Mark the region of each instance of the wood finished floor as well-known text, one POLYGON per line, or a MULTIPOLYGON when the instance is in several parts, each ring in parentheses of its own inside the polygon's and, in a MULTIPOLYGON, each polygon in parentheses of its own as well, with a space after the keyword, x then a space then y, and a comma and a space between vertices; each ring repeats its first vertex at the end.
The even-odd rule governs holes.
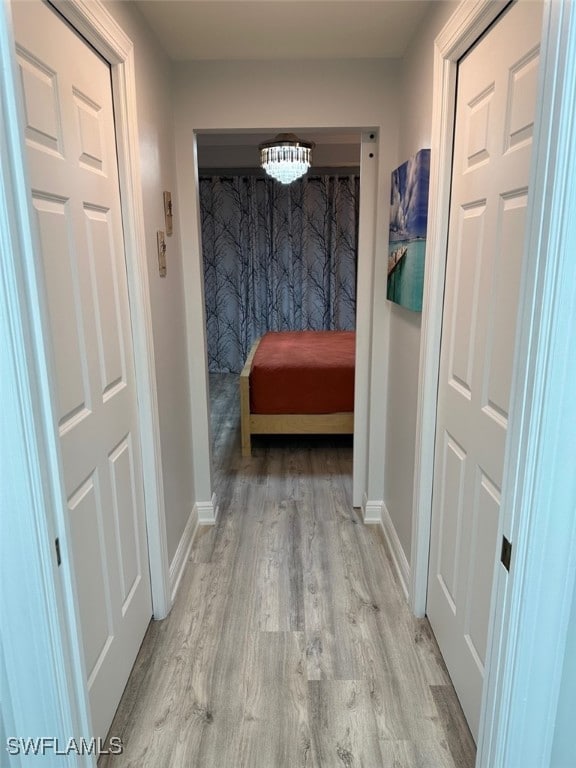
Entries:
POLYGON ((237 376, 211 376, 211 388, 216 492, 220 506, 217 526, 199 530, 173 610, 167 620, 151 623, 109 735, 123 738, 124 755, 101 757, 98 768, 473 768, 476 750, 427 621, 413 619, 397 584, 380 530, 364 525, 351 504, 352 443, 350 437, 310 438, 254 438, 253 458, 241 458, 237 376))

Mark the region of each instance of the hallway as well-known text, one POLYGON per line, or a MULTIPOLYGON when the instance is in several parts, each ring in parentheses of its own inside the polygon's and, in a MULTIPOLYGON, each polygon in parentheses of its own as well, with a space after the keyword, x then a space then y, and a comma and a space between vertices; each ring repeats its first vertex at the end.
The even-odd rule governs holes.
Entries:
POLYGON ((199 529, 174 608, 167 620, 151 623, 109 735, 123 739, 124 755, 101 757, 99 768, 356 768, 473 768, 475 748, 427 622, 414 619, 396 582, 382 536, 376 527, 365 527, 351 504, 352 443, 348 437, 282 438, 255 439, 252 459, 241 459, 236 375, 211 376, 214 477, 220 515, 216 527, 199 529))

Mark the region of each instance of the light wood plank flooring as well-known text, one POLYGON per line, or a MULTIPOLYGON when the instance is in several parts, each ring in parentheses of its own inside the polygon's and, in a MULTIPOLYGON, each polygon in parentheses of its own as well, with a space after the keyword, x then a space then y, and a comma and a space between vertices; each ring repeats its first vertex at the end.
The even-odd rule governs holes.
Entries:
POLYGON ((219 519, 216 527, 200 529, 171 616, 150 626, 109 735, 123 738, 124 755, 100 758, 99 768, 448 768, 473 768, 475 755, 474 745, 427 621, 413 619, 397 584, 383 539, 377 528, 364 526, 351 504, 352 443, 350 437, 284 438, 254 438, 253 458, 241 458, 237 376, 211 376, 216 491, 219 502, 219 519))

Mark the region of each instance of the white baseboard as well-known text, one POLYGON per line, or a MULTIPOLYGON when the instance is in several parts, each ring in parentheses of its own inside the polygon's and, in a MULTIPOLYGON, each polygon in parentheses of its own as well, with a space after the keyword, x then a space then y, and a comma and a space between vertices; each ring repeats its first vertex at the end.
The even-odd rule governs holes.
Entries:
POLYGON ((386 505, 383 501, 368 501, 365 494, 362 502, 364 524, 376 524, 381 526, 389 549, 392 561, 402 589, 407 601, 409 600, 410 571, 410 566, 406 556, 386 505))
POLYGON ((362 508, 363 512, 363 519, 365 524, 382 524, 382 508, 383 504, 382 501, 371 501, 367 500, 366 495, 364 495, 362 508))
POLYGON ((197 511, 199 525, 213 525, 216 523, 218 515, 218 509, 216 495, 214 494, 209 502, 196 502, 195 507, 197 511))
POLYGON ((170 583, 171 604, 173 604, 190 552, 193 542, 199 526, 212 525, 216 524, 218 508, 216 502, 216 496, 214 493, 210 502, 196 502, 191 512, 170 567, 169 575, 170 583))
POLYGON ((410 575, 410 566, 394 525, 388 510, 384 502, 382 502, 382 524, 385 536, 389 546, 392 559, 394 565, 399 579, 400 585, 408 602, 409 599, 410 575))
POLYGON ((173 605, 180 582, 181 581, 190 552, 199 524, 199 518, 196 504, 190 514, 175 554, 170 566, 169 576, 170 582, 170 586, 171 604, 173 605))

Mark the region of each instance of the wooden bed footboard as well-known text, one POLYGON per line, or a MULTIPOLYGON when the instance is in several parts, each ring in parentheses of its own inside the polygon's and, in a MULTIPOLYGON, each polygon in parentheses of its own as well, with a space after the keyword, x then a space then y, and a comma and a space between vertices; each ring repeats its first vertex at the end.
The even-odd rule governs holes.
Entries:
POLYGON ((240 404, 241 426, 241 436, 242 456, 251 456, 250 406, 250 373, 253 359, 261 339, 258 339, 253 345, 240 375, 240 404))
POLYGON ((240 376, 241 447, 243 457, 251 456, 251 435, 256 434, 354 434, 354 412, 349 412, 322 414, 250 414, 250 375, 253 359, 260 341, 259 339, 253 345, 240 376))

